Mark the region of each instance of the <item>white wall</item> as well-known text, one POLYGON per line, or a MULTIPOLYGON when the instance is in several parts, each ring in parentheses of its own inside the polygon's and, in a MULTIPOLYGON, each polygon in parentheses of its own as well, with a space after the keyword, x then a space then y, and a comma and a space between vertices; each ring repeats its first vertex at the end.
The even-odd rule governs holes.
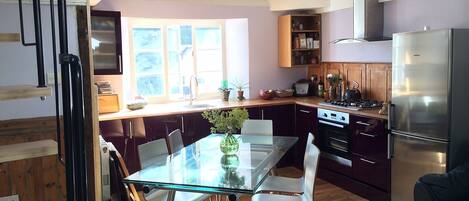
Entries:
POLYGON ((290 88, 292 83, 306 76, 306 68, 290 69, 282 69, 278 67, 278 54, 277 50, 278 44, 277 31, 277 17, 282 13, 275 13, 270 11, 268 7, 225 6, 208 5, 165 1, 130 0, 104 0, 94 8, 98 10, 117 10, 122 12, 122 16, 127 17, 163 18, 172 19, 236 19, 243 18, 248 19, 249 41, 249 68, 250 98, 257 98, 259 89, 282 88, 290 88))
MULTIPOLYGON (((227 71, 228 77, 227 79, 233 82, 237 82, 244 83, 249 82, 249 40, 248 19, 244 18, 245 19, 230 19, 225 21, 225 29, 226 49, 227 71)), ((237 92, 236 88, 231 95, 233 97, 237 97, 237 92)), ((244 92, 246 93, 245 97, 249 99, 249 91, 248 89, 244 92)))
MULTIPOLYGON (((23 47, 20 42, 17 43, 0 43, 0 86, 13 85, 37 85, 37 73, 35 47, 23 47)), ((18 100, 0 101, 0 120, 26 118, 46 116, 55 116, 55 109, 54 96, 50 96, 46 101, 42 101, 38 98, 34 98, 18 100)), ((20 33, 18 6, 17 4, 4 3, 0 3, 0 33, 20 33)), ((42 16, 45 70, 50 73, 53 72, 51 36, 51 30, 49 6, 41 6, 42 16)), ((78 54, 76 15, 74 6, 68 8, 69 49, 71 53, 78 54)), ((34 42, 34 35, 32 15, 32 5, 24 5, 24 13, 26 40, 29 42, 34 42)))
MULTIPOLYGON (((428 26, 432 29, 453 28, 469 28, 469 0, 453 0, 449 1, 435 0, 393 0, 384 3, 384 36, 391 36, 395 33, 418 31, 422 31, 424 26, 428 26)), ((365 62, 371 62, 375 61, 382 62, 391 62, 392 58, 392 41, 373 42, 369 43, 343 44, 327 44, 331 41, 340 38, 344 38, 351 37, 353 32, 353 12, 352 8, 346 9, 323 14, 322 22, 323 34, 323 61, 337 61, 348 62, 352 61, 365 62)))

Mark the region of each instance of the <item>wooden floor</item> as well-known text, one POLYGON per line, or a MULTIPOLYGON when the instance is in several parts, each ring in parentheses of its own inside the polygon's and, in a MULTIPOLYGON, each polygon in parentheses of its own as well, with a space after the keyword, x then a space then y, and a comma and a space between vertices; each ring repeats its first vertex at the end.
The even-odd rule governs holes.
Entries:
MULTIPOLYGON (((367 201, 367 200, 359 196, 347 191, 340 188, 334 185, 320 179, 316 179, 314 197, 314 201, 367 201)), ((298 178, 302 176, 302 171, 292 167, 285 168, 280 168, 275 171, 279 176, 292 177, 298 178)), ((252 197, 248 196, 242 196, 239 201, 250 201, 252 197)), ((222 199, 224 201, 226 200, 222 199)))

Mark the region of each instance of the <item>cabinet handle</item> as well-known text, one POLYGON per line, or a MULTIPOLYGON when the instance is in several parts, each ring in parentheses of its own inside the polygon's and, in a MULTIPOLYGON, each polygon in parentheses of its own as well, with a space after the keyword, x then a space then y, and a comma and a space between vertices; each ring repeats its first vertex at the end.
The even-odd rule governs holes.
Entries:
POLYGON ((360 159, 360 160, 367 163, 372 164, 374 165, 376 162, 368 160, 361 158, 360 159))
POLYGON ((310 114, 312 112, 305 110, 298 110, 303 113, 310 114))
POLYGON ((374 138, 377 136, 375 135, 370 134, 362 132, 361 132, 358 134, 365 136, 374 138))
POLYGON ((185 131, 184 117, 185 116, 181 116, 181 132, 184 133, 185 131))
POLYGON ((387 159, 391 159, 392 158, 393 150, 393 141, 391 133, 389 133, 387 137, 388 137, 387 142, 387 159))
POLYGON ((355 122, 360 125, 368 126, 372 125, 371 124, 360 121, 355 122))
POLYGON ((264 120, 264 110, 262 108, 261 113, 261 119, 264 120))
POLYGON ((122 57, 120 54, 118 57, 118 64, 119 72, 122 72, 122 57))

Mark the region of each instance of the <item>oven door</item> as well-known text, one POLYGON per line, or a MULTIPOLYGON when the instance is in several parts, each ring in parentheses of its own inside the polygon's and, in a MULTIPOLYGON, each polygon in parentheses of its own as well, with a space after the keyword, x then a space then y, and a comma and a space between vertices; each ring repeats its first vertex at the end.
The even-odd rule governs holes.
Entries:
POLYGON ((323 153, 326 153, 325 156, 333 157, 338 156, 342 158, 350 160, 351 158, 351 142, 350 133, 347 125, 320 119, 319 122, 319 133, 321 137, 320 140, 320 147, 323 153))

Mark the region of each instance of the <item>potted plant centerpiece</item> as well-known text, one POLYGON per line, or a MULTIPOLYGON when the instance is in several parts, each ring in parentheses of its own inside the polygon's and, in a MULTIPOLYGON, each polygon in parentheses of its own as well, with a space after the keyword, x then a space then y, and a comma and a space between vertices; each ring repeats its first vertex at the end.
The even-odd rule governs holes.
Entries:
POLYGON ((248 82, 247 82, 236 81, 231 84, 237 89, 237 99, 240 100, 240 101, 245 99, 244 94, 244 89, 248 88, 248 82))
POLYGON ((237 108, 230 111, 212 110, 204 111, 202 114, 203 118, 208 120, 212 124, 211 131, 213 133, 224 133, 225 135, 220 144, 220 148, 224 155, 232 155, 236 154, 239 148, 239 143, 237 138, 232 134, 240 130, 245 120, 249 118, 249 115, 246 109, 237 108))

